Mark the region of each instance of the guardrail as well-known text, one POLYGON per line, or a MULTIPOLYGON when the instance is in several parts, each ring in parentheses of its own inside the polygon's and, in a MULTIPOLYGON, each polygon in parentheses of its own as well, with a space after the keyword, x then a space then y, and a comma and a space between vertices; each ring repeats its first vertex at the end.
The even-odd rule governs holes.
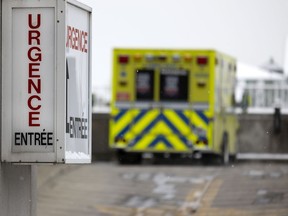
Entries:
POLYGON ((273 108, 277 107, 282 108, 288 108, 288 85, 284 84, 286 85, 280 84, 282 85, 269 85, 261 86, 249 85, 245 86, 244 91, 244 92, 248 93, 248 97, 250 97, 249 102, 249 107, 258 108, 273 108))

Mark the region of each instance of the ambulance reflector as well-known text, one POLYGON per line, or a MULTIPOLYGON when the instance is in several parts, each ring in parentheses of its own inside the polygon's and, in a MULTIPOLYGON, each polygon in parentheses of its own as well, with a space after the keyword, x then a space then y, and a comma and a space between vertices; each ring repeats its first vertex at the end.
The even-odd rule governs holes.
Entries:
POLYGON ((174 62, 179 62, 180 60, 180 55, 176 54, 174 54, 172 58, 174 62))
POLYGON ((208 64, 208 58, 206 57, 200 56, 198 57, 197 58, 197 64, 203 66, 208 64))
POLYGON ((151 54, 147 54, 146 56, 146 60, 150 62, 154 60, 154 56, 151 54))
POLYGON ((140 54, 136 54, 135 56, 134 54, 134 61, 136 62, 140 62, 142 60, 142 56, 140 54))
POLYGON ((192 60, 192 56, 189 54, 185 54, 184 57, 185 62, 191 62, 192 60))
POLYGON ((129 101, 130 99, 130 94, 126 92, 118 92, 116 96, 116 100, 119 101, 129 101))
POLYGON ((128 64, 129 62, 129 56, 125 55, 120 55, 118 58, 118 62, 121 64, 128 64))

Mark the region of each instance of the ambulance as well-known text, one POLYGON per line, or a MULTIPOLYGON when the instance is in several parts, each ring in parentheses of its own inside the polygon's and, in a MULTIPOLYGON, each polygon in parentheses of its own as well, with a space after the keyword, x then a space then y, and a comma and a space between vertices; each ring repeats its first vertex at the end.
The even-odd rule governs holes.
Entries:
POLYGON ((228 164, 230 159, 235 157, 237 152, 236 141, 236 135, 238 124, 235 107, 236 60, 232 57, 214 50, 154 49, 122 49, 113 49, 113 71, 111 111, 109 138, 110 147, 116 150, 119 163, 140 163, 144 155, 151 155, 155 158, 172 157, 189 157, 196 156, 206 161, 217 155, 224 164, 228 164))

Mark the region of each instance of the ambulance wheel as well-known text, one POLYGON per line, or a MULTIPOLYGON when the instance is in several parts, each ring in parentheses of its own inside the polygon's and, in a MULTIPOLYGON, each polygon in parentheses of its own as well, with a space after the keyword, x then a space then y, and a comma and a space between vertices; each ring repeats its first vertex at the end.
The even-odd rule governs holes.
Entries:
POLYGON ((236 154, 230 154, 229 157, 230 155, 229 159, 231 163, 236 163, 237 162, 237 158, 236 154))
POLYGON ((117 159, 119 164, 140 164, 142 161, 142 155, 141 153, 127 152, 123 150, 118 150, 117 153, 117 159))
POLYGON ((229 150, 228 139, 228 134, 226 131, 223 135, 222 141, 221 154, 221 163, 226 166, 227 165, 229 164, 230 160, 229 150))
POLYGON ((216 158, 217 158, 215 154, 211 153, 202 153, 201 161, 203 165, 214 165, 215 163, 216 158))

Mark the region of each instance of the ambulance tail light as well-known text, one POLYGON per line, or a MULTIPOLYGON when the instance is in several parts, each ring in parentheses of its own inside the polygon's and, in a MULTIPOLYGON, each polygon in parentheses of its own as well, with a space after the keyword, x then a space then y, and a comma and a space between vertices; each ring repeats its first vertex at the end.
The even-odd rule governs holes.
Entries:
POLYGON ((121 64, 128 64, 129 62, 129 56, 125 55, 120 55, 118 58, 118 62, 121 64))
POLYGON ((157 57, 159 61, 163 62, 167 60, 167 57, 165 55, 161 55, 157 57))
POLYGON ((204 57, 200 56, 202 57, 197 57, 197 64, 201 66, 204 66, 208 64, 208 57, 204 57))
POLYGON ((116 143, 121 142, 126 143, 127 142, 125 138, 123 137, 115 137, 114 142, 116 143))
POLYGON ((196 145, 198 145, 203 144, 207 146, 208 144, 208 140, 206 139, 199 139, 197 140, 196 141, 196 145))

